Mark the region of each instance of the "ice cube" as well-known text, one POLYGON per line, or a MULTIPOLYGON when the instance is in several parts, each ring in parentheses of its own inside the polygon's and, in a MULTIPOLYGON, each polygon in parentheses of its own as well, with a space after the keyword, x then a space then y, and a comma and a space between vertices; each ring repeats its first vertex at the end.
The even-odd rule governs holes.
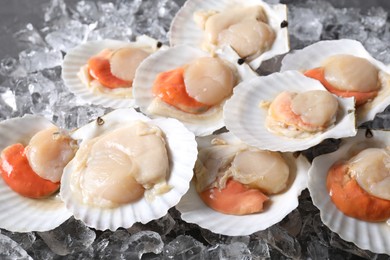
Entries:
POLYGON ((163 253, 164 257, 174 259, 202 259, 205 253, 206 247, 200 242, 194 239, 193 237, 185 235, 180 235, 164 246, 163 253))
POLYGON ((46 244, 42 239, 38 238, 37 238, 35 242, 33 244, 28 250, 28 254, 34 258, 32 259, 41 259, 50 260, 54 259, 59 256, 53 252, 46 244))
POLYGON ((129 242, 129 249, 135 253, 138 257, 140 260, 145 253, 150 253, 159 254, 162 252, 163 248, 164 245, 160 235, 158 233, 151 231, 141 231, 131 236, 128 242, 129 242))
POLYGON ((28 250, 32 245, 35 242, 36 238, 35 234, 32 232, 21 233, 17 232, 13 232, 6 230, 1 230, 1 234, 8 236, 10 238, 21 246, 24 250, 28 250))
POLYGON ((100 13, 96 4, 96 2, 88 0, 86 1, 80 1, 75 4, 74 8, 70 8, 72 15, 73 18, 84 23, 92 23, 96 21, 100 18, 100 13))
POLYGON ((252 241, 251 241, 248 246, 249 251, 250 250, 252 257, 253 260, 257 260, 266 259, 270 258, 270 252, 269 245, 262 239, 257 239, 252 241))
POLYGON ((168 234, 174 227, 176 223, 172 217, 169 213, 159 219, 155 220, 153 220, 145 224, 140 223, 138 222, 136 223, 130 228, 128 230, 129 233, 134 234, 140 231, 150 230, 156 232, 162 236, 164 236, 168 234))
POLYGON ((287 257, 294 258, 301 258, 301 246, 299 242, 295 237, 290 235, 287 231, 278 225, 274 225, 269 228, 263 231, 258 232, 253 235, 258 238, 263 239, 270 245, 281 253, 287 257))
POLYGON ((50 231, 44 232, 38 232, 38 234, 45 242, 51 250, 57 254, 62 256, 81 251, 85 249, 91 245, 95 239, 96 235, 94 231, 87 227, 82 221, 76 220, 72 217, 58 227, 50 231))
POLYGON ((208 251, 210 259, 241 259, 245 260, 248 259, 248 260, 252 258, 251 253, 246 244, 239 242, 235 242, 231 244, 220 244, 215 246, 208 251))
POLYGON ((305 42, 311 43, 319 40, 320 38, 323 27, 322 23, 318 16, 314 13, 312 9, 301 7, 292 7, 289 17, 289 33, 299 40, 305 42))
POLYGON ((39 71, 44 69, 51 68, 62 65, 62 52, 55 50, 50 50, 46 48, 40 48, 42 49, 30 50, 26 50, 19 53, 19 60, 21 64, 28 73, 32 72, 39 71))
POLYGON ((70 49, 80 44, 87 39, 88 35, 91 30, 87 24, 83 24, 79 21, 75 20, 67 20, 64 26, 62 26, 56 30, 49 33, 44 37, 46 41, 54 50, 67 52, 70 49))
POLYGON ((248 243, 249 245, 250 237, 248 236, 228 236, 214 233, 206 229, 201 229, 201 234, 204 239, 211 245, 224 244, 231 244, 235 242, 239 242, 247 245, 248 243))
POLYGON ((30 23, 28 23, 28 24, 22 27, 16 32, 13 35, 16 41, 16 45, 22 50, 27 49, 38 49, 47 47, 45 42, 41 36, 40 32, 30 23))
POLYGON ((9 259, 9 260, 13 259, 24 260, 28 260, 32 259, 22 247, 17 243, 6 235, 0 234, 0 259, 9 259))
POLYGON ((51 0, 49 4, 46 7, 44 11, 44 18, 45 22, 47 22, 62 18, 63 17, 67 16, 66 5, 65 1, 63 0, 51 0))

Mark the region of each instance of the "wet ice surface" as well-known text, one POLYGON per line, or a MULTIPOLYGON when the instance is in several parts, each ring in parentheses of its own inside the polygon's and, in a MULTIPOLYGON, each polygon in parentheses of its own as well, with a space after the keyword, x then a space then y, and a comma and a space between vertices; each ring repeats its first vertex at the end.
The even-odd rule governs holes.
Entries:
MULTIPOLYGON (((279 259, 389 259, 389 256, 375 254, 358 248, 332 232, 321 222, 318 209, 313 205, 306 189, 300 197, 299 207, 291 213, 281 222, 267 229, 248 236, 232 237, 215 234, 196 225, 186 223, 180 219, 180 213, 173 207, 165 217, 146 224, 137 223, 129 229, 120 229, 115 232, 109 231, 96 231, 86 227, 83 223, 72 218, 56 229, 46 232, 14 233, 1 229, 0 240, 0 259, 92 259, 279 259)), ((138 35, 145 33, 166 43, 170 21, 183 1, 164 0, 156 1, 80 1, 68 5, 62 0, 52 0, 45 11, 43 28, 36 28, 31 24, 26 24, 13 34, 19 48, 24 49, 15 57, 5 57, 0 62, 0 120, 21 116, 27 113, 42 114, 63 128, 72 129, 108 112, 110 109, 87 105, 69 92, 62 82, 60 65, 63 57, 69 49, 87 40, 97 40, 108 38, 123 40, 132 40, 138 35)), ((326 1, 316 0, 289 4, 289 31, 291 35, 291 48, 301 48, 319 40, 349 38, 360 40, 372 55, 385 63, 390 63, 390 31, 387 11, 380 7, 372 7, 362 12, 358 7, 336 8, 326 1)), ((309 159, 337 149, 340 140, 326 140, 325 142, 304 152, 309 159)), ((368 122, 364 125, 376 129, 390 129, 390 108, 377 115, 373 122, 368 122)), ((266 74, 279 70, 281 56, 264 63, 259 71, 266 74)), ((279 1, 270 0, 273 4, 279 1)))

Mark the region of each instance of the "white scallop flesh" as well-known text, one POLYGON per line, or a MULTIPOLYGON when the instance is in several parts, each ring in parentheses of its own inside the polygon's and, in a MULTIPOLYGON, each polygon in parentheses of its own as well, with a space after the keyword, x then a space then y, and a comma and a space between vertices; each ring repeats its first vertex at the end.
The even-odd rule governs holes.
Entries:
POLYGON ((110 65, 111 73, 116 77, 123 80, 128 81, 133 81, 135 74, 135 72, 139 65, 145 58, 149 56, 149 53, 139 48, 129 47, 125 47, 114 51, 111 56, 109 60, 110 60, 110 65))
POLYGON ((292 99, 291 108, 292 112, 300 116, 303 121, 308 124, 319 127, 329 125, 335 117, 338 107, 338 103, 336 98, 330 93, 326 91, 318 90, 313 90, 299 93, 292 99))
POLYGON ((197 101, 209 105, 214 105, 218 104, 227 97, 231 95, 235 82, 235 77, 233 69, 219 58, 207 57, 201 57, 186 66, 184 74, 184 82, 188 95, 197 101))
POLYGON ((218 44, 218 36, 223 30, 227 29, 231 26, 244 20, 253 20, 265 22, 268 20, 264 10, 261 6, 248 6, 246 7, 237 7, 226 10, 222 12, 217 13, 211 10, 206 12, 204 11, 195 13, 194 16, 195 21, 201 21, 199 24, 201 28, 205 30, 206 37, 209 42, 216 45, 218 44))
POLYGON ((132 202, 140 198, 143 194, 144 189, 150 189, 155 185, 165 182, 169 169, 168 155, 162 131, 158 127, 150 126, 146 123, 139 121, 130 126, 117 129, 88 141, 81 146, 75 158, 76 172, 72 174, 72 189, 80 189, 83 202, 101 207, 114 207, 121 204, 132 202))
POLYGON ((323 130, 330 125, 336 120, 336 115, 338 108, 338 101, 333 95, 326 91, 320 90, 313 90, 299 93, 284 91, 282 92, 274 99, 269 108, 266 122, 268 129, 277 133, 279 132, 285 135, 293 137, 297 137, 302 134, 298 131, 314 132, 318 132, 323 130), (291 130, 291 134, 287 131, 291 130), (299 117, 298 120, 295 115, 299 117))
POLYGON ((256 150, 245 150, 237 153, 232 163, 231 169, 233 178, 241 183, 249 185, 250 187, 259 189, 268 194, 275 194, 284 190, 287 186, 289 175, 289 167, 283 158, 279 153, 275 152, 256 150))
POLYGON ((212 146, 199 150, 198 159, 195 169, 196 179, 196 187, 199 193, 210 188, 216 187, 220 189, 224 188, 228 179, 233 178, 241 183, 246 184, 254 188, 259 189, 269 194, 274 194, 279 192, 286 188, 289 176, 289 167, 283 158, 279 153, 275 152, 264 151, 254 148, 242 143, 238 144, 228 144, 225 142, 215 142, 220 139, 216 138, 212 140, 212 146))
POLYGON ((223 144, 219 144, 204 148, 199 151, 195 169, 196 179, 196 186, 199 193, 209 188, 217 187, 220 188, 224 188, 227 180, 230 176, 229 172, 229 168, 233 160, 235 155, 240 151, 247 149, 248 146, 244 144, 234 145, 223 144))
POLYGON ((349 172, 351 176, 355 177, 360 187, 361 187, 370 194, 376 197, 388 200, 390 200, 390 151, 387 149, 373 148, 369 148, 362 151, 349 160, 348 163, 349 172))
POLYGON ((268 24, 254 20, 244 20, 231 26, 220 33, 218 37, 218 41, 219 45, 229 45, 237 52, 240 57, 249 57, 253 55, 260 54, 270 49, 275 41, 276 35, 272 28, 268 24))
POLYGON ((372 91, 379 90, 381 86, 378 77, 379 70, 372 64, 366 59, 358 57, 351 55, 334 55, 325 60, 323 64, 324 70, 324 77, 331 85, 340 90, 349 91, 368 92, 372 91))
POLYGON ((70 137, 60 133, 58 127, 53 127, 39 131, 31 138, 26 150, 26 155, 30 165, 34 172, 38 174, 40 177, 55 183, 60 181, 64 168, 74 156, 75 152, 71 142, 73 141, 70 137))

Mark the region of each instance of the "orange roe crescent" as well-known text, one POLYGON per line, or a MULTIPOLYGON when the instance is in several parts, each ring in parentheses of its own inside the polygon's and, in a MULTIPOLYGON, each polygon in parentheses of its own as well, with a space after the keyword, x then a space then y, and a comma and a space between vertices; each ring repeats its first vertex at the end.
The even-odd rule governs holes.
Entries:
POLYGON ((348 91, 339 90, 329 83, 325 78, 324 68, 323 67, 320 67, 309 70, 308 70, 303 74, 306 76, 317 80, 320 81, 323 86, 330 92, 338 96, 343 97, 355 97, 355 102, 356 106, 359 106, 364 104, 369 100, 375 98, 378 92, 377 90, 368 92, 348 91))
POLYGON ((355 179, 351 178, 348 174, 348 169, 347 165, 338 163, 330 168, 328 174, 326 183, 331 199, 338 209, 348 216, 356 218, 361 220, 373 222, 378 222, 385 221, 390 218, 390 200, 382 199, 371 195, 361 188, 355 179))
POLYGON ((10 188, 19 194, 26 197, 33 198, 41 198, 46 197, 52 194, 58 190, 60 186, 60 183, 54 183, 42 178, 33 171, 29 163, 25 153, 25 147, 21 144, 18 143, 7 147, 3 150, 1 154, 0 165, 0 171, 3 179, 10 188))
POLYGON ((226 187, 221 190, 217 188, 208 189, 200 193, 201 199, 211 208, 222 213, 234 215, 243 215, 255 213, 263 211, 263 206, 264 202, 268 200, 268 197, 261 192, 261 191, 257 189, 249 188, 239 182, 232 179, 229 179, 226 184, 226 187))
POLYGON ((111 72, 109 59, 105 57, 98 56, 94 56, 89 59, 88 62, 89 73, 91 77, 99 81, 103 86, 111 89, 120 88, 131 87, 132 85, 132 81, 126 81, 118 78, 114 76, 111 72))
POLYGON ((168 104, 173 106, 185 112, 196 114, 204 112, 208 110, 210 106, 197 101, 193 98, 189 96, 186 90, 184 80, 184 69, 185 68, 181 67, 176 69, 164 72, 158 74, 155 80, 153 87, 153 93, 163 101, 168 104))

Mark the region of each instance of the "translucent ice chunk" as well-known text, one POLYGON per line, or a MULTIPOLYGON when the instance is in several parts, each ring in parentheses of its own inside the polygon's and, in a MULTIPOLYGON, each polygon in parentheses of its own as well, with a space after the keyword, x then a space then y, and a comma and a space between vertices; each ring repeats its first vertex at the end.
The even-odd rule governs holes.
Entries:
POLYGON ((66 52, 70 49, 80 44, 87 39, 88 35, 90 32, 90 27, 76 20, 68 20, 65 25, 52 32, 48 33, 45 37, 46 42, 55 50, 60 50, 66 52))
POLYGON ((151 231, 141 231, 131 236, 129 240, 129 247, 133 252, 137 254, 140 260, 145 253, 150 253, 159 254, 162 252, 163 248, 164 245, 160 235, 158 233, 151 231))
POLYGON ((14 241, 18 243, 23 249, 28 250, 32 245, 35 242, 36 238, 35 234, 32 232, 21 233, 15 232, 11 232, 7 230, 1 230, 1 234, 8 236, 10 238, 14 241))
POLYGON ((2 234, 0 234, 0 259, 14 259, 23 260, 32 259, 22 247, 17 243, 7 236, 2 234))
POLYGON ((217 234, 214 233, 206 229, 201 229, 201 233, 203 237, 208 243, 212 245, 223 244, 233 244, 231 243, 239 242, 247 245, 249 243, 250 239, 250 237, 248 236, 228 236, 217 234))
POLYGON ((42 48, 35 50, 28 50, 22 51, 19 55, 19 60, 21 64, 27 72, 32 72, 39 71, 44 69, 51 68, 62 65, 62 55, 60 51, 45 49, 47 48, 42 48))
POLYGON ((205 254, 205 249, 206 249, 204 245, 190 236, 184 235, 180 235, 173 240, 164 247, 163 251, 163 255, 168 258, 179 259, 191 259, 189 258, 198 259, 202 259, 202 254, 205 254))
POLYGON ((239 242, 233 242, 235 243, 224 245, 226 244, 221 244, 209 249, 209 255, 210 259, 251 259, 251 253, 246 244, 239 242))
POLYGON ((73 218, 71 218, 58 227, 50 231, 44 232, 38 232, 39 235, 45 242, 52 251, 59 255, 67 255, 76 252, 81 251, 88 247, 92 244, 96 237, 95 232, 89 228, 82 222, 73 218))

